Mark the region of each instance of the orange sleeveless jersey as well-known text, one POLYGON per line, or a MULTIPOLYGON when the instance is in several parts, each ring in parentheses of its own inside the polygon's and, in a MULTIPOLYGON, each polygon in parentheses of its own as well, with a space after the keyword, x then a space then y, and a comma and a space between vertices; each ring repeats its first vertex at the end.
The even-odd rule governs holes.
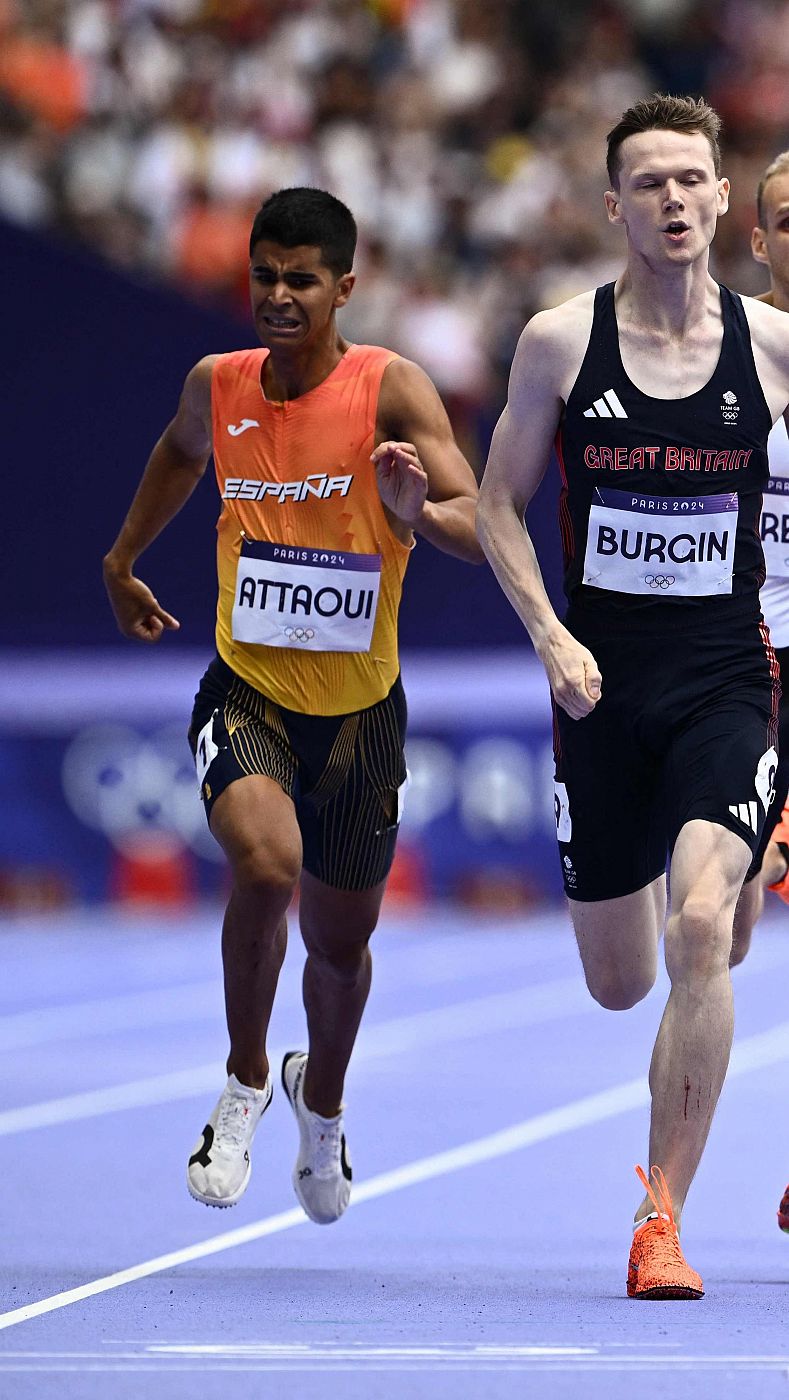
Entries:
POLYGON ((372 461, 379 390, 385 368, 397 356, 379 347, 351 345, 335 369, 313 391, 280 404, 264 398, 260 377, 267 349, 244 350, 219 356, 212 375, 213 450, 222 509, 217 525, 218 599, 216 638, 218 653, 237 674, 276 703, 290 710, 321 715, 343 714, 374 705, 388 693, 398 674, 397 621, 403 578, 411 550, 394 536, 380 500, 372 461))

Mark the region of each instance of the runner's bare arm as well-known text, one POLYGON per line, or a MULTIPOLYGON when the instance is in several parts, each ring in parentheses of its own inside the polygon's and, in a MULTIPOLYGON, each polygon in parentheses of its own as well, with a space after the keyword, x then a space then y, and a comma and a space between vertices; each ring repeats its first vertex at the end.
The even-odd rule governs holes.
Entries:
POLYGON ((537 316, 523 331, 513 363, 507 404, 494 432, 480 494, 476 525, 483 548, 502 587, 530 635, 536 651, 545 668, 554 699, 573 719, 581 719, 593 709, 601 694, 601 677, 592 654, 577 642, 557 618, 545 589, 534 549, 522 518, 545 473, 562 410, 562 395, 566 390, 568 352, 561 326, 567 315, 548 311, 537 316))
POLYGON ((749 324, 754 359, 759 379, 774 422, 782 415, 789 431, 789 322, 784 312, 774 307, 764 298, 773 296, 771 292, 759 297, 742 297, 743 305, 749 324))
POLYGON ((472 563, 484 563, 484 556, 476 536, 474 522, 478 490, 472 470, 457 445, 445 408, 432 381, 418 365, 400 358, 392 362, 384 373, 379 399, 376 447, 372 455, 382 501, 392 517, 408 530, 412 529, 443 551, 472 563))
POLYGON ((103 562, 104 581, 119 629, 126 636, 148 642, 158 642, 165 629, 177 629, 180 623, 160 606, 150 589, 132 573, 135 562, 188 500, 204 472, 211 452, 211 376, 216 356, 208 356, 199 362, 187 375, 176 414, 153 449, 142 478, 118 537, 103 562))

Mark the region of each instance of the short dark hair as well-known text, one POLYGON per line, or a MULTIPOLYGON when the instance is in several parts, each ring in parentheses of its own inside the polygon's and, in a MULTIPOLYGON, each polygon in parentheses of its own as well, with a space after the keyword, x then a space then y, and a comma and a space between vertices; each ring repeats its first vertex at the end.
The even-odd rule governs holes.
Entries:
POLYGON ((656 93, 635 103, 623 113, 620 120, 607 135, 607 170, 612 186, 616 186, 619 176, 619 149, 628 136, 650 130, 673 130, 706 136, 712 152, 716 176, 721 177, 721 156, 719 142, 721 120, 717 113, 701 98, 656 93))
POLYGON ((789 174, 789 151, 784 151, 777 156, 765 170, 760 180, 757 191, 757 211, 758 221, 761 228, 765 228, 765 220, 764 195, 766 186, 769 180, 775 176, 789 174))
POLYGON ((350 272, 353 264, 357 235, 356 223, 348 207, 327 191, 309 187, 294 187, 278 191, 265 200, 255 217, 250 235, 250 255, 258 242, 264 239, 288 248, 304 245, 318 247, 324 264, 337 276, 350 272))

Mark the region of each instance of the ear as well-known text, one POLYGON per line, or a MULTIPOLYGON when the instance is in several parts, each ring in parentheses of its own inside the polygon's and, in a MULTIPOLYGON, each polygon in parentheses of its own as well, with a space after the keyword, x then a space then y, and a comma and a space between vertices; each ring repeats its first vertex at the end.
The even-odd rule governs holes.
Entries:
POLYGON ((725 177, 718 180, 717 184, 718 214, 725 214, 728 210, 729 204, 730 182, 725 177))
POLYGON ((604 195, 604 199, 609 222, 613 224, 622 224, 624 221, 621 210, 620 195, 618 190, 607 190, 604 195))
POLYGON ((333 304, 335 309, 339 308, 345 305, 349 299, 352 291, 355 284, 356 278, 353 273, 349 273, 342 276, 338 281, 333 304))
POLYGON ((761 227, 757 226, 753 228, 751 236, 751 249, 754 259, 759 262, 769 266, 769 258, 765 232, 761 227))

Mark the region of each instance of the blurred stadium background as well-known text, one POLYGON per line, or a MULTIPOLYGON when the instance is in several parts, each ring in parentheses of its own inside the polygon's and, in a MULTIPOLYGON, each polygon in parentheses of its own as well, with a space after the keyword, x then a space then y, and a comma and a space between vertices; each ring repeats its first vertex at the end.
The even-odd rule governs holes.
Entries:
MULTIPOLYGON (((602 211, 604 133, 631 100, 654 89, 704 94, 721 112, 733 202, 715 243, 714 274, 741 292, 761 292, 767 281, 748 253, 756 183, 765 164, 789 143, 789 2, 775 0, 290 0, 0 0, 0 264, 2 268, 6 605, 0 624, 0 759, 6 803, 0 838, 0 908, 12 911, 110 899, 179 909, 221 893, 224 878, 204 825, 184 736, 192 692, 212 652, 216 497, 210 477, 139 568, 183 628, 154 650, 136 649, 116 634, 100 581, 100 558, 114 537, 150 448, 172 412, 184 373, 202 354, 253 343, 246 313, 247 238, 252 215, 263 197, 280 186, 316 183, 347 201, 360 223, 359 283, 341 324, 348 339, 385 343, 424 364, 444 395, 459 438, 478 472, 505 395, 507 370, 521 326, 533 312, 616 275, 622 250, 602 211)), ((455 899, 480 908, 521 909, 559 896, 552 818, 547 690, 524 635, 488 570, 455 564, 421 543, 410 567, 402 613, 403 668, 411 707, 409 761, 413 778, 391 900, 455 899)), ((550 471, 529 518, 553 597, 560 596, 554 477, 550 471)))

